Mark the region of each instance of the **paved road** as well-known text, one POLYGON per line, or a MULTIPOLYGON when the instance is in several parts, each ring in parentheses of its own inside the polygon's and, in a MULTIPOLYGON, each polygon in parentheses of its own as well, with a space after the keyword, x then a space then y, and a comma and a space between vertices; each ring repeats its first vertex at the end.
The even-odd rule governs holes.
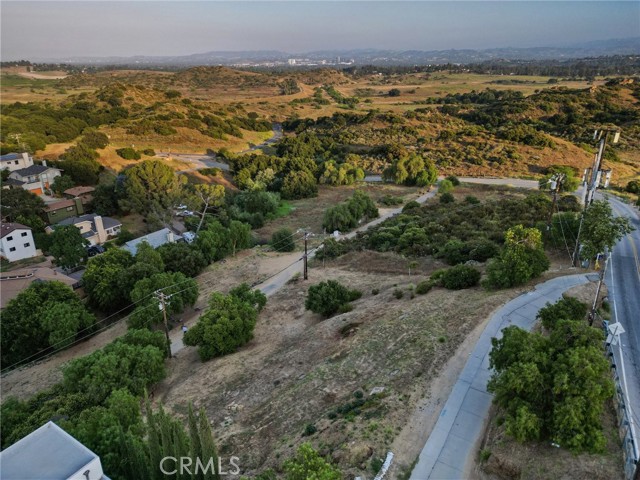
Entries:
POLYGON ((629 218, 636 230, 621 240, 613 249, 609 263, 605 280, 612 305, 612 323, 620 322, 626 332, 621 337, 621 343, 614 352, 618 366, 624 361, 624 375, 621 375, 631 410, 631 419, 634 425, 635 435, 640 434, 640 262, 640 220, 636 209, 610 195, 609 201, 615 213, 629 218))
MULTIPOLYGON (((529 180, 510 178, 474 177, 458 177, 459 180, 464 183, 495 185, 505 185, 519 188, 534 189, 539 189, 539 183, 535 180, 529 180)), ((365 182, 375 183, 383 181, 381 175, 367 175, 364 179, 365 182)), ((440 176, 437 180, 443 180, 445 176, 440 176)))
POLYGON ((471 466, 477 454, 479 442, 489 415, 492 396, 486 389, 487 382, 490 377, 489 358, 492 337, 500 337, 501 329, 513 325, 530 330, 535 323, 535 318, 539 309, 549 302, 553 303, 560 299, 563 292, 572 287, 597 279, 597 275, 579 274, 552 279, 536 286, 533 291, 526 293, 507 303, 494 315, 485 328, 478 341, 441 412, 440 416, 420 455, 419 460, 411 475, 411 480, 457 480, 468 478, 471 466))

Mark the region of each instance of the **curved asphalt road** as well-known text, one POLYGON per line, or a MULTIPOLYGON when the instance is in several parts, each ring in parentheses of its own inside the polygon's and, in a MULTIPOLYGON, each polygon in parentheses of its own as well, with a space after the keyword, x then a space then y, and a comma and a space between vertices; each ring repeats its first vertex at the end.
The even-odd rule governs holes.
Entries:
POLYGON ((629 218, 631 224, 635 229, 615 246, 611 254, 605 280, 612 309, 611 323, 620 322, 625 331, 620 337, 621 341, 614 353, 617 365, 625 365, 620 370, 621 379, 624 385, 624 391, 629 403, 632 428, 635 432, 636 444, 640 433, 640 254, 640 220, 636 209, 610 195, 608 200, 615 214, 629 218))

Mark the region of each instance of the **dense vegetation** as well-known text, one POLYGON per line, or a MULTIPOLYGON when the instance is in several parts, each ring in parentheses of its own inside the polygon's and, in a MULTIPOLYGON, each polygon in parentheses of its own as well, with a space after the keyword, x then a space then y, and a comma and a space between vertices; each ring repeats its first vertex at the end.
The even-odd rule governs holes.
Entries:
POLYGON ((323 228, 328 232, 339 231, 346 232, 356 227, 361 221, 373 219, 379 216, 378 210, 373 200, 362 191, 355 191, 352 197, 344 202, 329 208, 325 212, 323 220, 323 228))
POLYGON ((87 310, 73 290, 62 282, 52 281, 50 282, 35 282, 9 302, 2 312, 2 365, 3 369, 25 360, 32 360, 55 349, 60 349, 72 344, 79 333, 87 334, 91 332, 96 321, 95 317, 87 310))
POLYGON ((529 333, 515 326, 504 328, 502 339, 492 339, 493 348, 490 354, 490 364, 495 371, 487 388, 495 395, 494 400, 505 412, 506 431, 520 442, 549 440, 575 452, 603 452, 606 442, 602 432, 601 417, 605 401, 613 396, 614 388, 610 375, 608 362, 602 353, 603 330, 588 326, 582 316, 574 314, 583 312, 587 308, 577 309, 572 305, 569 312, 564 308, 547 308, 543 315, 549 334, 529 333))
POLYGON ((208 309, 200 317, 196 325, 187 331, 184 337, 184 345, 198 346, 198 353, 203 361, 234 352, 253 338, 253 333, 258 313, 266 303, 266 296, 257 290, 251 291, 248 285, 244 284, 230 291, 229 296, 214 292, 209 299, 208 309))
POLYGON ((338 312, 345 312, 350 310, 350 302, 357 300, 362 294, 357 290, 349 289, 338 282, 333 280, 328 280, 309 287, 308 294, 305 304, 305 308, 326 317, 329 317, 338 312))

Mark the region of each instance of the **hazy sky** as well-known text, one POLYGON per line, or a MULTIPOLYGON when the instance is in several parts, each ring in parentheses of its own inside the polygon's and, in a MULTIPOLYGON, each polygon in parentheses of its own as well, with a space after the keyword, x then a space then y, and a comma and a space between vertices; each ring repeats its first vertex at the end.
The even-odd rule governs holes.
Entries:
POLYGON ((363 48, 436 50, 443 49, 549 46, 562 46, 585 41, 640 36, 640 1, 521 1, 375 2, 353 1, 327 2, 298 1, 294 2, 140 1, 125 2, 55 1, 4 1, 0 4, 2 60, 83 56, 180 55, 218 50, 280 50, 294 53, 313 50, 363 48))

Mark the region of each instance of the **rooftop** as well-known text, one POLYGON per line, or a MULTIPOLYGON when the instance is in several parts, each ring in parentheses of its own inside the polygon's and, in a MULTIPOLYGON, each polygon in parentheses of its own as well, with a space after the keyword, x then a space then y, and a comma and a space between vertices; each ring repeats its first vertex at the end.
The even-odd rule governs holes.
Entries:
POLYGON ((58 272, 49 267, 39 267, 25 268, 0 273, 0 308, 5 308, 8 303, 20 293, 25 290, 35 281, 58 281, 72 287, 77 281, 73 278, 58 272))
POLYGON ((81 469, 86 468, 90 470, 88 478, 109 480, 102 474, 102 469, 98 456, 54 423, 50 421, 0 453, 0 477, 7 480, 65 480, 71 477, 76 478, 82 478, 83 473, 81 469), (98 464, 88 465, 96 460, 98 464))
POLYGON ((31 230, 31 228, 27 226, 17 223, 2 223, 0 226, 0 238, 3 238, 13 232, 14 230, 21 229, 31 230))
POLYGON ((44 210, 45 212, 49 212, 63 208, 68 208, 66 207, 74 206, 75 204, 74 200, 68 199, 66 200, 62 200, 51 203, 45 206, 44 210))
POLYGON ((96 188, 89 186, 77 186, 71 188, 64 191, 65 194, 73 196, 79 196, 88 193, 94 192, 96 188))
MULTIPOLYGON (((76 225, 80 223, 88 221, 94 224, 94 218, 100 215, 94 214, 84 214, 86 215, 70 217, 61 221, 56 224, 57 226, 72 225, 76 225)), ((102 217, 103 226, 106 230, 123 224, 119 221, 110 217, 102 217)), ((72 202, 74 201, 68 200, 72 202)))
POLYGON ((16 153, 7 153, 9 154, 1 155, 0 156, 0 162, 14 160, 22 158, 22 154, 16 153))
POLYGON ((124 243, 123 248, 129 251, 134 256, 137 252, 138 245, 142 242, 146 242, 154 248, 156 248, 169 242, 169 236, 172 235, 175 241, 181 238, 180 236, 174 234, 173 231, 168 228, 164 228, 157 231, 124 243))
POLYGON ((23 169, 15 170, 13 173, 17 174, 23 177, 27 177, 28 176, 41 174, 50 169, 55 169, 55 168, 43 165, 32 165, 23 169))

